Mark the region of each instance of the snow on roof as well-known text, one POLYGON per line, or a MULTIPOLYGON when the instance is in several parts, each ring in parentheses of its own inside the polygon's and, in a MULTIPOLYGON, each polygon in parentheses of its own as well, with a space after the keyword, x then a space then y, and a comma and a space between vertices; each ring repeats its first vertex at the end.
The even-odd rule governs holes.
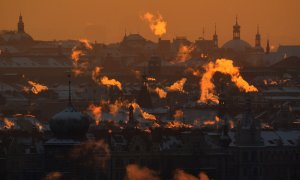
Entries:
POLYGON ((82 120, 84 116, 81 112, 77 112, 74 108, 74 107, 70 105, 68 106, 62 111, 58 113, 53 116, 53 119, 62 120, 66 120, 71 119, 76 120, 74 119, 78 120, 82 120))
POLYGON ((102 112, 101 117, 102 120, 114 120, 115 122, 124 121, 128 119, 128 114, 127 116, 126 112, 120 111, 115 114, 113 114, 106 112, 102 112))
POLYGON ((1 45, 0 48, 0 50, 5 51, 6 50, 10 53, 15 53, 19 52, 19 50, 12 46, 8 45, 1 45))
POLYGON ((0 83, 0 91, 16 91, 17 89, 13 87, 8 84, 1 82, 0 83))
POLYGON ((292 56, 296 56, 300 57, 300 46, 298 45, 280 45, 278 48, 277 53, 283 56, 287 56, 288 57, 292 56))
POLYGON ((278 93, 276 92, 285 93, 293 93, 297 92, 300 93, 300 88, 298 87, 282 87, 278 88, 277 86, 277 88, 273 87, 273 88, 262 89, 262 93, 278 93))
POLYGON ((159 108, 150 108, 152 109, 146 108, 141 108, 144 110, 149 113, 154 114, 163 114, 168 113, 169 109, 170 108, 157 107, 159 108))
POLYGON ((296 100, 300 100, 300 96, 266 96, 265 99, 276 100, 291 100, 295 101, 296 100))
MULTIPOLYGON (((58 99, 64 100, 62 99, 67 99, 69 95, 68 86, 66 85, 60 85, 56 87, 50 87, 49 90, 52 90, 58 94, 58 99)), ((83 88, 78 86, 72 85, 71 88, 72 89, 71 93, 72 99, 82 99, 83 96, 81 95, 85 92, 85 88, 84 90, 83 88)))
POLYGON ((162 141, 160 145, 160 150, 167 150, 171 149, 176 148, 181 145, 182 145, 182 141, 177 138, 174 136, 163 136, 162 139, 162 141))
POLYGON ((49 145, 58 145, 56 144, 65 145, 70 145, 79 144, 82 142, 71 139, 58 139, 54 138, 49 140, 44 144, 49 145))
MULTIPOLYGON (((298 130, 294 130, 284 131, 278 130, 280 131, 261 131, 261 136, 263 140, 264 143, 264 147, 281 146, 281 145, 286 146, 296 146, 298 145, 298 141, 300 137, 300 131, 298 130)), ((233 132, 229 132, 229 135, 232 141, 230 145, 231 146, 235 146, 234 141, 235 143, 235 133, 233 132)))
POLYGON ((72 64, 67 60, 68 59, 56 57, 58 58, 50 57, 0 57, 0 67, 6 68, 9 67, 28 67, 32 68, 51 67, 56 67, 56 68, 60 67, 68 68, 72 67, 72 64))

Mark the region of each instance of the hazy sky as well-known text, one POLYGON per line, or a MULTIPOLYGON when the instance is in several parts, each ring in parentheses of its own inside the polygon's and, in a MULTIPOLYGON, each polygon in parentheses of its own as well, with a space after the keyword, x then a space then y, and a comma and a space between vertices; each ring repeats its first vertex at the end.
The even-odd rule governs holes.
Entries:
POLYGON ((176 36, 187 36, 189 40, 194 40, 201 36, 203 27, 205 27, 205 37, 210 39, 214 30, 214 23, 217 23, 217 29, 221 46, 226 41, 232 39, 232 26, 235 20, 235 15, 238 14, 241 27, 241 38, 247 41, 253 45, 257 24, 259 24, 262 37, 262 42, 265 47, 266 38, 269 37, 272 45, 285 44, 300 44, 300 0, 182 0, 184 1, 176 0, 0 0, 0 29, 15 30, 19 14, 21 11, 23 16, 25 24, 25 31, 32 35, 34 39, 46 40, 61 39, 70 39, 87 38, 92 41, 96 40, 99 42, 111 42, 120 41, 124 34, 125 29, 130 33, 139 33, 149 39, 154 40, 158 39, 152 33, 146 23, 139 18, 145 12, 159 12, 167 22, 167 33, 163 38, 171 39, 176 36))

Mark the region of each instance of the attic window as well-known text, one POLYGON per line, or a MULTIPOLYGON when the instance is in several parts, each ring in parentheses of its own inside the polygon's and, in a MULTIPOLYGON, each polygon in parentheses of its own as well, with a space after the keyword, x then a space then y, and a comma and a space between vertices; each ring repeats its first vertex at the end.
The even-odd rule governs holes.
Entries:
POLYGON ((122 142, 122 137, 117 135, 114 137, 114 138, 117 143, 122 143, 123 141, 122 142))

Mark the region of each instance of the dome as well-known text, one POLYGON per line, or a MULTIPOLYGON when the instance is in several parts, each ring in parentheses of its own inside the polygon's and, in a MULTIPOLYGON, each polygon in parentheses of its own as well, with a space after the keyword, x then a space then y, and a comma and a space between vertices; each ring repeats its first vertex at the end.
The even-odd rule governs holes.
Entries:
POLYGON ((50 123, 50 127, 55 136, 59 138, 79 138, 84 137, 89 127, 89 117, 80 112, 77 112, 74 107, 70 104, 63 111, 58 113, 51 118, 50 123))
POLYGON ((131 34, 127 36, 125 36, 125 40, 128 41, 144 41, 145 39, 139 34, 131 34))
POLYGON ((33 38, 28 34, 24 32, 7 31, 3 31, 1 32, 0 33, 0 39, 2 39, 7 42, 32 42, 33 40, 33 38))
POLYGON ((232 40, 231 40, 225 43, 222 47, 224 49, 228 49, 228 50, 230 49, 236 52, 243 52, 247 51, 247 50, 252 48, 250 44, 245 41, 244 41, 240 39, 234 39, 232 40))

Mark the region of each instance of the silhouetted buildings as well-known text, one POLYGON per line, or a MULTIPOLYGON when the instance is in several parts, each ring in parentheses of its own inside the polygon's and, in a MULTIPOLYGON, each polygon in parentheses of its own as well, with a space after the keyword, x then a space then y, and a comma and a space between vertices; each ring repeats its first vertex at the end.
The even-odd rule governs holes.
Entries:
POLYGON ((216 27, 212 39, 200 38, 193 42, 184 37, 177 37, 172 40, 159 38, 157 43, 145 39, 139 34, 125 34, 121 42, 110 44, 93 43, 88 51, 80 41, 37 41, 25 32, 23 19, 20 14, 17 31, 3 31, 0 35, 0 111, 4 114, 0 114, 0 174, 3 179, 42 179, 56 175, 64 179, 125 179, 128 165, 133 164, 151 169, 159 173, 162 179, 172 179, 177 168, 194 175, 205 172, 210 179, 239 180, 287 179, 292 180, 300 178, 300 138, 299 121, 300 115, 299 62, 299 46, 280 46, 276 52, 272 51, 268 39, 266 50, 263 50, 259 28, 254 38, 255 42, 253 47, 241 38, 241 28, 237 19, 233 27, 233 38, 220 47, 216 27), (199 82, 204 71, 203 65, 217 58, 231 58, 241 69, 241 74, 258 89, 258 93, 248 93, 240 92, 227 76, 221 73, 218 78, 213 79, 216 93, 219 97, 219 104, 204 104, 198 102, 200 93, 199 82), (89 63, 72 84, 65 81, 66 75, 73 71, 75 62, 89 63), (97 65, 100 69, 98 77, 108 76, 120 81, 122 89, 111 84, 106 85, 99 79, 90 76, 97 65), (29 81, 34 79, 48 87, 46 90, 36 94, 37 89, 27 87, 29 81), (179 79, 184 79, 182 90, 174 91, 169 90, 179 79), (82 52, 81 60, 72 61, 71 54, 75 49, 82 52), (189 52, 180 52, 185 58, 177 58, 181 47, 189 52), (166 95, 161 97, 157 92, 157 88, 161 90, 166 95))

